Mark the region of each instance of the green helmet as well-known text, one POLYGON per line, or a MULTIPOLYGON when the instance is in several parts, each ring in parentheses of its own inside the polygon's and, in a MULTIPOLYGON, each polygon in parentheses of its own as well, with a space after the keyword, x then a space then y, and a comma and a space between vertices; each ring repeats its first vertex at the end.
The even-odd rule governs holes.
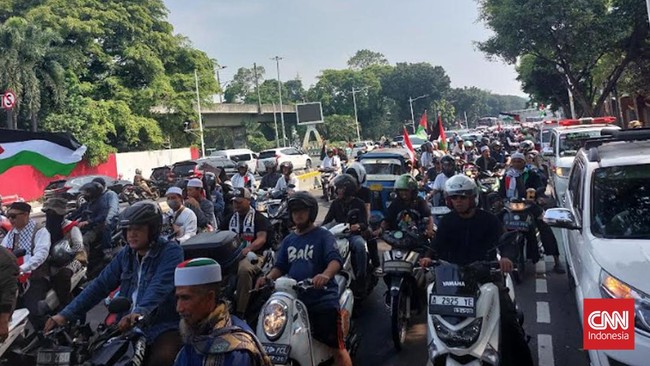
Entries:
POLYGON ((394 189, 397 190, 416 190, 418 189, 418 185, 415 179, 409 174, 403 174, 397 178, 394 184, 394 189))

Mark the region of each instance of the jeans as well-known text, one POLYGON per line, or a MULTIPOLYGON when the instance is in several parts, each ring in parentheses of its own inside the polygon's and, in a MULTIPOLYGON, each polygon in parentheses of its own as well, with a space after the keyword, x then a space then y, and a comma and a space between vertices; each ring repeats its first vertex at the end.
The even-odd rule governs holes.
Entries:
POLYGON ((255 278, 260 271, 260 267, 251 263, 248 258, 245 257, 239 261, 237 273, 237 286, 236 313, 241 315, 246 313, 246 310, 251 296, 250 292, 253 288, 255 284, 254 283, 255 278))
POLYGON ((355 272, 355 276, 359 281, 365 278, 367 267, 367 258, 366 243, 362 236, 358 235, 353 235, 349 237, 350 248, 352 254, 353 264, 353 268, 355 272))
POLYGON ((36 331, 44 328, 47 314, 41 314, 38 307, 39 302, 45 299, 50 287, 49 281, 45 278, 38 278, 36 279, 30 279, 28 290, 22 295, 22 305, 29 310, 29 320, 36 331))

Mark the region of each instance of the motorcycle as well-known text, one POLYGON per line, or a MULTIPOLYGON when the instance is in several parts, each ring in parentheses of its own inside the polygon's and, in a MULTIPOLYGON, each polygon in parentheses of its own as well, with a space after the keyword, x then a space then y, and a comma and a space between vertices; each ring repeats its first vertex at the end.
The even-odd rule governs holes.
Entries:
MULTIPOLYGON (((329 347, 312 338, 307 307, 298 299, 298 295, 312 288, 313 284, 311 278, 299 282, 288 277, 281 277, 275 281, 274 286, 275 290, 264 306, 259 316, 256 333, 267 354, 275 365, 313 366, 331 363, 333 356, 329 347)), ((338 286, 339 302, 342 314, 342 327, 346 348, 353 359, 360 342, 354 324, 351 319, 354 305, 354 298, 352 291, 348 288, 349 282, 344 272, 335 276, 335 280, 338 286)))
POLYGON ((266 215, 270 222, 273 229, 273 237, 271 240, 273 250, 278 251, 283 240, 290 232, 293 226, 289 216, 287 199, 290 191, 284 190, 280 191, 274 190, 262 195, 267 199, 258 201, 256 210, 266 215))
MULTIPOLYGON (((25 308, 15 309, 8 323, 8 335, 4 342, 0 343, 0 359, 6 353, 17 339, 24 336, 26 328, 28 322, 29 310, 25 308)), ((22 258, 26 253, 25 249, 19 249, 12 251, 18 260, 18 263, 21 264, 22 258)), ((23 275, 18 278, 19 284, 23 284, 27 281, 27 277, 23 275)))
POLYGON ((333 179, 337 176, 335 168, 322 168, 318 170, 321 172, 321 184, 325 201, 328 202, 332 199, 336 198, 336 194, 334 185, 332 183, 333 179))
POLYGON ((427 288, 428 304, 427 327, 427 339, 429 359, 427 365, 500 365, 502 346, 501 341, 499 288, 493 281, 500 281, 507 290, 511 300, 515 305, 519 323, 523 325, 523 313, 517 308, 513 283, 510 275, 501 273, 498 261, 486 262, 478 262, 463 267, 442 261, 433 261, 434 280, 427 288))
MULTIPOLYGON (((388 288, 386 295, 386 303, 391 313, 391 334, 395 348, 400 351, 405 341, 413 308, 412 303, 418 309, 422 309, 424 301, 419 293, 416 278, 424 273, 416 265, 421 253, 429 249, 428 240, 421 236, 423 229, 416 226, 412 226, 403 231, 399 230, 384 233, 383 240, 391 246, 391 250, 384 252, 383 257, 383 267, 384 279, 388 288)), ((418 216, 416 212, 411 212, 412 215, 418 216)), ((426 226, 426 220, 422 220, 426 226)))
POLYGON ((496 210, 493 205, 494 200, 492 197, 499 192, 501 172, 479 171, 475 164, 465 164, 463 170, 467 176, 475 180, 476 183, 479 190, 479 203, 481 208, 489 212, 496 213, 496 210))
POLYGON ((128 184, 123 187, 122 191, 119 196, 120 200, 123 202, 127 202, 131 205, 136 202, 148 199, 156 201, 160 196, 157 186, 150 187, 152 194, 151 196, 140 187, 132 184, 128 184))

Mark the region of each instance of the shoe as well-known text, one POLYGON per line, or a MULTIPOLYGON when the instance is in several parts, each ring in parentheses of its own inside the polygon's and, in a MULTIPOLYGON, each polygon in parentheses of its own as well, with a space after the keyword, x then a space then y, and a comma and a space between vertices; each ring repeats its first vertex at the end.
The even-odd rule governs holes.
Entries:
POLYGON ((566 272, 566 271, 561 264, 556 264, 555 266, 554 264, 553 271, 556 273, 561 274, 565 274, 566 272))

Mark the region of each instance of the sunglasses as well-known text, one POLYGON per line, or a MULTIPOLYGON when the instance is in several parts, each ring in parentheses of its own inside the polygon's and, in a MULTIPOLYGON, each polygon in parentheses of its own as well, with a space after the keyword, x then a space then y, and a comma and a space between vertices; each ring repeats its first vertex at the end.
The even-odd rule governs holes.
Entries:
POLYGON ((27 214, 23 212, 24 213, 8 214, 6 215, 8 219, 14 219, 19 216, 22 215, 27 214))
POLYGON ((467 196, 458 195, 454 195, 449 197, 452 200, 466 200, 470 198, 467 196))

